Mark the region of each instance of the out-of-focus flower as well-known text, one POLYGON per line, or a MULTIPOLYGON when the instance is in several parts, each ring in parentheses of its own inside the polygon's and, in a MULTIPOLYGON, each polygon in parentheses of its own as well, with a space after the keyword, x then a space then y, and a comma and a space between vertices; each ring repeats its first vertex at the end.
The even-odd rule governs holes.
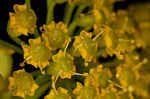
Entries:
POLYGON ((129 34, 134 34, 136 32, 135 23, 134 25, 133 21, 129 16, 127 11, 123 10, 118 10, 117 13, 115 13, 112 19, 113 19, 112 21, 113 25, 113 28, 116 34, 118 34, 118 35, 126 33, 126 35, 129 34))
POLYGON ((14 51, 9 49, 5 47, 0 45, 0 76, 1 74, 3 78, 6 79, 7 79, 8 76, 9 78, 12 68, 12 63, 13 65, 12 56, 11 56, 14 52, 14 51))
POLYGON ((60 48, 64 48, 68 42, 69 38, 67 35, 68 30, 67 29, 66 25, 62 22, 57 23, 57 25, 53 20, 49 25, 45 25, 42 27, 44 31, 43 30, 44 34, 43 32, 42 36, 46 43, 47 47, 48 47, 53 50, 60 48))
POLYGON ((123 64, 119 66, 118 65, 117 70, 116 77, 118 78, 122 87, 130 92, 131 92, 135 89, 133 89, 133 85, 135 84, 136 80, 138 80, 139 76, 138 78, 138 72, 133 70, 132 68, 134 67, 130 66, 127 66, 130 64, 123 64))
POLYGON ((16 4, 15 3, 14 8, 15 13, 10 12, 9 14, 10 18, 8 26, 8 31, 9 31, 14 34, 9 34, 13 36, 28 35, 28 33, 34 33, 36 26, 36 21, 37 19, 35 14, 33 10, 31 9, 27 9, 27 5, 26 4, 20 5, 16 4))
POLYGON ((90 69, 90 71, 89 76, 85 79, 90 82, 91 82, 92 85, 97 87, 102 88, 107 87, 109 83, 110 78, 111 80, 112 74, 109 69, 105 69, 107 68, 103 69, 101 65, 100 65, 95 68, 90 69))
POLYGON ((81 83, 77 82, 77 83, 76 87, 77 86, 73 91, 73 92, 77 97, 77 99, 100 99, 99 90, 99 89, 93 86, 89 83, 85 83, 84 87, 81 83))
POLYGON ((106 88, 101 90, 101 92, 100 96, 101 94, 100 99, 119 99, 118 92, 116 88, 112 85, 110 85, 106 88))
POLYGON ((52 54, 49 48, 47 47, 46 46, 44 42, 42 42, 40 37, 39 37, 35 39, 30 39, 29 41, 29 45, 22 45, 24 52, 24 56, 25 62, 29 63, 27 64, 32 64, 33 66, 37 68, 38 66, 41 70, 44 69, 49 63, 49 59, 51 59, 52 55, 52 54))
POLYGON ((34 96, 34 94, 36 90, 38 87, 38 86, 35 82, 31 74, 30 74, 26 72, 24 71, 26 70, 19 70, 17 71, 16 71, 13 73, 13 77, 9 77, 9 90, 12 90, 13 94, 13 96, 19 96, 24 98, 26 95, 33 96, 34 96))
POLYGON ((45 99, 72 99, 70 95, 69 95, 67 90, 63 88, 59 87, 56 92, 52 89, 48 95, 43 98, 45 99))
POLYGON ((79 33, 81 34, 80 35, 75 37, 75 40, 73 45, 75 48, 75 50, 78 50, 83 58, 84 58, 86 62, 92 62, 90 61, 94 60, 97 50, 97 44, 92 38, 92 33, 88 33, 88 32, 83 31, 79 33))
POLYGON ((71 77, 75 72, 75 65, 73 63, 73 58, 70 54, 66 53, 65 53, 60 50, 57 54, 52 57, 54 63, 53 63, 49 66, 48 73, 49 74, 50 74, 54 77, 58 76, 58 74, 61 78, 65 79, 63 78, 71 78, 71 77))

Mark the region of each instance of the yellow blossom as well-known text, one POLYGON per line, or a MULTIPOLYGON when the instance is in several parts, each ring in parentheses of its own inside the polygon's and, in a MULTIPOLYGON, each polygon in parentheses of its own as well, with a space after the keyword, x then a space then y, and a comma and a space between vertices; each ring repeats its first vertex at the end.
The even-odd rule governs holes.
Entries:
POLYGON ((107 87, 109 83, 110 78, 111 80, 112 74, 109 69, 104 68, 104 70, 100 64, 99 66, 98 66, 95 68, 90 69, 90 72, 88 77, 87 77, 85 81, 88 81, 89 82, 94 86, 102 88, 107 87))
POLYGON ((75 47, 75 50, 78 50, 83 58, 84 58, 86 62, 92 62, 90 61, 94 60, 97 50, 97 44, 92 38, 92 33, 87 33, 89 32, 82 31, 81 33, 80 31, 80 36, 76 36, 75 39, 73 46, 75 47))
POLYGON ((100 99, 119 99, 118 93, 117 89, 112 86, 114 85, 110 85, 106 88, 101 90, 101 94, 99 95, 101 95, 100 99))
POLYGON ((27 5, 26 4, 20 5, 16 4, 15 3, 14 8, 15 13, 10 12, 9 14, 10 18, 9 24, 8 26, 8 30, 12 32, 10 33, 15 33, 10 35, 14 36, 27 35, 29 34, 27 33, 34 33, 36 26, 36 21, 37 19, 35 14, 33 10, 31 9, 27 9, 27 5))
POLYGON ((62 79, 67 78, 71 78, 71 77, 75 72, 75 65, 73 63, 73 58, 70 54, 66 53, 65 53, 60 50, 57 54, 52 57, 53 63, 49 66, 48 73, 52 75, 53 77, 60 76, 62 79))
POLYGON ((93 86, 88 83, 87 83, 83 86, 81 83, 77 82, 77 83, 76 87, 77 86, 73 91, 73 93, 78 97, 75 99, 100 99, 99 90, 99 89, 93 86))
POLYGON ((117 70, 116 76, 119 80, 121 85, 124 89, 130 91, 128 92, 132 92, 134 89, 133 90, 133 85, 134 85, 136 80, 138 80, 139 76, 138 78, 139 75, 137 71, 138 70, 134 70, 132 65, 129 66, 129 64, 123 64, 119 66, 118 65, 117 70))
POLYGON ((22 46, 24 51, 24 56, 25 62, 29 63, 27 64, 32 64, 33 66, 37 68, 38 67, 42 70, 44 68, 49 64, 49 59, 51 59, 52 54, 50 50, 48 48, 43 41, 42 42, 40 37, 39 37, 35 39, 30 39, 29 41, 29 45, 24 45, 22 46))
POLYGON ((67 90, 61 87, 59 87, 56 92, 52 89, 48 95, 43 98, 45 99, 72 99, 70 95, 69 95, 67 90))
POLYGON ((50 24, 46 25, 44 25, 41 29, 41 31, 43 27, 43 31, 44 33, 42 35, 43 38, 46 43, 47 47, 48 47, 53 50, 55 50, 59 48, 64 48, 66 45, 69 39, 69 36, 68 38, 67 33, 68 31, 66 26, 63 22, 55 23, 53 20, 50 24))
POLYGON ((31 74, 30 74, 26 72, 25 72, 24 68, 23 70, 19 70, 14 72, 13 75, 13 77, 9 77, 9 90, 12 90, 13 94, 13 96, 19 96, 24 98, 26 95, 30 96, 34 96, 35 92, 38 87, 38 86, 35 82, 31 74))

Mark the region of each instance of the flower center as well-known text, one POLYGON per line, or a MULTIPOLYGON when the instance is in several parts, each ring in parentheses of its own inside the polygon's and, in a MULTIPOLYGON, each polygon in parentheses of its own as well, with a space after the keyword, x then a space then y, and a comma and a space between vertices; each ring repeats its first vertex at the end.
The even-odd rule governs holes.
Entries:
POLYGON ((51 53, 49 49, 45 46, 41 44, 39 45, 33 45, 31 48, 31 54, 34 60, 35 59, 37 61, 47 61, 51 55, 51 53))
POLYGON ((49 33, 48 34, 48 38, 49 42, 52 47, 58 49, 56 48, 61 48, 64 43, 65 39, 65 37, 63 33, 64 32, 62 32, 59 30, 54 30, 53 32, 49 33))

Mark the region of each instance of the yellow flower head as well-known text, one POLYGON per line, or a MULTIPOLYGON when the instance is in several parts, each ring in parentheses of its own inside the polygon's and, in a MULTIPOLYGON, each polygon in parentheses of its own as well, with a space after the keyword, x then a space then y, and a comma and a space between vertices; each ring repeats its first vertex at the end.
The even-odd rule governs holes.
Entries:
MULTIPOLYGON (((150 97, 149 93, 148 88, 149 83, 146 82, 147 79, 148 81, 147 77, 146 79, 141 79, 137 80, 135 84, 134 85, 136 95, 141 96, 146 99, 148 99, 148 97, 150 97)), ((144 76, 145 76, 145 75, 144 74, 144 76)))
POLYGON ((52 89, 48 95, 43 98, 45 99, 72 99, 70 95, 69 97, 68 91, 65 89, 60 87, 57 89, 57 93, 52 89))
POLYGON ((49 59, 51 58, 52 54, 48 47, 46 47, 45 43, 41 41, 41 38, 39 37, 35 39, 30 39, 29 41, 29 45, 24 45, 22 46, 24 51, 24 57, 25 61, 29 64, 31 64, 35 67, 37 68, 38 67, 42 70, 44 68, 49 64, 49 59))
POLYGON ((70 77, 74 74, 72 73, 75 73, 75 67, 73 63, 73 57, 71 56, 69 55, 71 54, 65 53, 60 50, 57 54, 52 57, 53 61, 54 62, 50 65, 52 66, 49 66, 48 73, 55 77, 59 75, 62 79, 67 78, 72 78, 70 77))
POLYGON ((133 70, 132 67, 126 66, 129 64, 124 64, 117 67, 117 72, 116 76, 119 80, 121 85, 122 85, 123 88, 127 89, 132 87, 133 84, 134 86, 136 79, 137 81, 137 76, 135 72, 137 72, 133 70))
POLYGON ((75 39, 73 46, 75 47, 75 50, 78 50, 83 58, 84 58, 86 62, 91 62, 95 57, 97 50, 97 44, 92 38, 92 33, 87 33, 89 32, 82 31, 80 34, 80 36, 76 36, 75 39))
POLYGON ((99 89, 89 84, 85 84, 84 87, 81 83, 77 82, 77 86, 73 91, 73 93, 78 97, 75 99, 100 99, 99 96, 100 96, 99 93, 99 89))
POLYGON ((118 93, 117 89, 112 86, 114 85, 109 85, 108 87, 101 90, 101 94, 99 95, 101 95, 100 99, 119 99, 118 93))
POLYGON ((114 38, 113 31, 109 26, 105 25, 95 24, 94 27, 94 33, 97 34, 101 33, 105 44, 107 49, 109 49, 113 47, 113 40, 114 38))
POLYGON ((45 25, 42 27, 44 31, 43 30, 44 34, 43 32, 42 36, 45 41, 47 46, 48 47, 53 50, 60 48, 64 48, 66 45, 69 39, 69 37, 67 35, 68 30, 67 29, 66 25, 62 22, 57 23, 57 25, 53 20, 49 25, 45 25))
POLYGON ((9 30, 13 33, 15 33, 11 35, 13 36, 28 35, 28 33, 34 33, 34 31, 36 27, 36 16, 33 10, 31 9, 28 10, 26 4, 20 5, 16 4, 15 3, 14 8, 15 13, 10 12, 9 14, 10 18, 9 24, 8 26, 8 30, 9 30))
POLYGON ((133 21, 129 18, 128 13, 127 11, 122 10, 118 10, 116 14, 115 12, 115 15, 113 19, 113 21, 114 29, 117 34, 121 34, 128 33, 130 34, 135 32, 136 31, 135 28, 133 21))
POLYGON ((110 78, 111 80, 112 74, 109 69, 105 69, 107 68, 103 69, 101 65, 97 66, 96 68, 90 69, 89 77, 87 77, 85 81, 89 82, 94 86, 102 88, 107 87, 109 83, 110 78))
POLYGON ((31 74, 30 74, 26 72, 24 71, 26 70, 19 70, 17 71, 16 71, 13 73, 13 77, 9 77, 9 90, 12 90, 13 92, 13 96, 19 96, 24 98, 26 95, 30 96, 34 96, 35 92, 35 91, 38 87, 38 86, 35 82, 31 74))

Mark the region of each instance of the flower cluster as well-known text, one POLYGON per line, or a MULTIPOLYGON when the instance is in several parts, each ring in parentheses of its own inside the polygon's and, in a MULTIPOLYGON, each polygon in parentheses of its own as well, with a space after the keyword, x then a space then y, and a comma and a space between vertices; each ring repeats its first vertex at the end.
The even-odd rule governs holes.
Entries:
MULTIPOLYGON (((9 18, 7 30, 10 37, 16 42, 21 42, 20 45, 22 49, 11 46, 15 52, 20 52, 24 59, 22 63, 19 63, 21 69, 16 70, 10 75, 12 65, 12 61, 11 57, 12 53, 10 50, 10 54, 6 53, 5 48, 0 47, 0 85, 4 85, 4 87, 0 87, 0 92, 4 90, 8 93, 11 92, 11 97, 18 96, 27 99, 99 99, 150 99, 150 92, 149 88, 150 84, 150 51, 149 53, 150 46, 149 41, 150 33, 150 4, 139 4, 131 5, 125 10, 118 9, 117 11, 113 11, 114 3, 122 0, 47 0, 47 16, 45 24, 39 27, 37 24, 37 18, 30 6, 30 0, 26 0, 26 3, 22 5, 16 4, 14 6, 14 12, 9 13, 10 18, 9 18), (54 15, 54 8, 58 5, 65 4, 65 12, 62 21, 56 21, 54 15), (22 40, 19 36, 27 37, 27 40, 22 40), (5 84, 5 80, 10 82, 5 84)), ((4 46, 9 44, 3 43, 4 46)))

